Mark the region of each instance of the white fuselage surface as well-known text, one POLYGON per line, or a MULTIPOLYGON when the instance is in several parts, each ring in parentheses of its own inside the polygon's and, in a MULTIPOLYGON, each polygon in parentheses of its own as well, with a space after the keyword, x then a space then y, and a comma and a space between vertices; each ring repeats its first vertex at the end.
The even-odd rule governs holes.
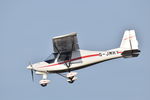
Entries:
POLYGON ((95 51, 81 50, 72 52, 72 56, 70 60, 62 61, 58 61, 59 55, 57 55, 57 57, 54 62, 55 63, 47 63, 43 61, 44 62, 38 62, 40 63, 33 64, 33 68, 38 71, 40 72, 42 71, 46 71, 50 73, 63 72, 67 72, 69 70, 74 70, 83 68, 88 66, 94 64, 109 60, 122 57, 121 53, 124 52, 119 48, 115 49, 114 49, 106 51, 95 51), (70 62, 70 66, 69 68, 65 65, 68 63, 70 62), (80 51, 80 55, 78 57, 78 54, 80 51))

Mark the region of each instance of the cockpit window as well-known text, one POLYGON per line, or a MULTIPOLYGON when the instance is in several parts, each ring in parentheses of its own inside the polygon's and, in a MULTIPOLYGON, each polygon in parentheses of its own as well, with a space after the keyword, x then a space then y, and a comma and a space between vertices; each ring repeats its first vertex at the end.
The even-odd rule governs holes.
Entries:
POLYGON ((48 63, 53 63, 55 60, 58 54, 59 53, 53 53, 44 61, 48 63))
POLYGON ((61 53, 58 59, 58 62, 69 60, 71 56, 71 52, 67 52, 65 53, 61 53))

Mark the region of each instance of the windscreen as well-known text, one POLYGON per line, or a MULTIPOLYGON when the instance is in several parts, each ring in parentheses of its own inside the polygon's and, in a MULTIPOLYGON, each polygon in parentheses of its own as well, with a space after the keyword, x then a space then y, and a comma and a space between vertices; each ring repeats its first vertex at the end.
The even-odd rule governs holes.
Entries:
POLYGON ((52 53, 50 56, 45 59, 45 62, 50 63, 54 63, 55 60, 58 54, 59 53, 52 53))

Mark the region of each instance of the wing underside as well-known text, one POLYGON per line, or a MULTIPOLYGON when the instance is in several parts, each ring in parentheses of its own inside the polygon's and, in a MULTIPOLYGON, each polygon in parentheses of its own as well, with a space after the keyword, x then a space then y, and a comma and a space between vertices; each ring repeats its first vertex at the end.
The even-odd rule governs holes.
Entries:
POLYGON ((79 47, 77 39, 77 33, 73 32, 75 33, 72 33, 60 36, 56 37, 53 38, 53 42, 54 52, 57 53, 64 53, 69 52, 76 51, 80 48, 79 47))

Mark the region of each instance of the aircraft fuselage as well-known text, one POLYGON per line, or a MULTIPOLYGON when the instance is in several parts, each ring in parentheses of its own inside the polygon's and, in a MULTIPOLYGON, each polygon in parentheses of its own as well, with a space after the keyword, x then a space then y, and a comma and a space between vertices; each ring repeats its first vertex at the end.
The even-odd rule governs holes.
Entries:
POLYGON ((64 72, 68 72, 69 69, 70 71, 79 69, 87 67, 90 65, 91 65, 105 61, 113 59, 122 57, 121 53, 123 52, 120 48, 116 48, 118 49, 114 49, 105 51, 95 51, 81 50, 72 52, 72 56, 70 60, 62 61, 63 62, 59 61, 61 62, 58 61, 59 55, 58 56, 55 60, 54 63, 49 63, 51 64, 44 62, 40 62, 32 65, 35 70, 41 72, 46 72, 44 71, 51 73, 64 72), (68 64, 70 63, 70 66, 68 67, 65 65, 68 64), (80 52, 80 56, 78 56, 78 52, 80 52))

